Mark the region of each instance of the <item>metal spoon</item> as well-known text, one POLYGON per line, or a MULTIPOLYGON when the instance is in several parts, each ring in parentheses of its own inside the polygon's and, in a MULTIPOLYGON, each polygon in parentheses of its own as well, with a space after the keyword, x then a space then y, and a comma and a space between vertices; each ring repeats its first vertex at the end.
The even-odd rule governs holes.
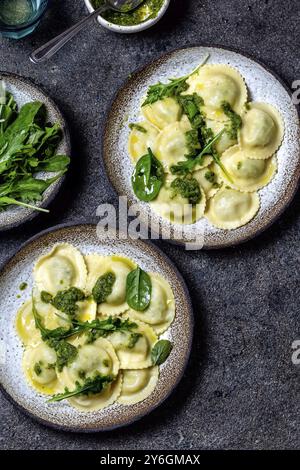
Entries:
POLYGON ((105 0, 106 4, 99 8, 89 15, 70 28, 53 39, 35 51, 30 55, 30 60, 34 63, 38 63, 46 60, 50 58, 75 36, 79 33, 92 18, 96 17, 109 9, 112 9, 123 13, 127 13, 133 10, 139 6, 144 0, 105 0))

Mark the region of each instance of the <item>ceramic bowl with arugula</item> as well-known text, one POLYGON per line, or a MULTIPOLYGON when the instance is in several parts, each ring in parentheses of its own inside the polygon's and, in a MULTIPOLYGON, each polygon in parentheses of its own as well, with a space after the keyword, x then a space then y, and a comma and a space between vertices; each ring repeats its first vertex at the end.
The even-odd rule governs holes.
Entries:
POLYGON ((58 192, 70 163, 70 142, 67 127, 64 119, 56 106, 42 91, 25 79, 10 74, 0 73, 0 230, 5 230, 19 225, 27 221, 40 212, 48 212, 47 207, 58 192))
POLYGON ((273 222, 292 199, 298 186, 300 166, 299 122, 297 110, 287 89, 274 75, 261 65, 237 52, 211 47, 195 47, 178 50, 164 56, 133 75, 117 95, 108 117, 104 138, 104 159, 109 178, 119 194, 128 197, 129 204, 139 203, 139 215, 141 222, 160 234, 163 238, 183 244, 189 243, 200 248, 218 248, 242 242, 258 234, 273 222), (124 119, 128 120, 128 127, 124 126, 124 119))
MULTIPOLYGON (((111 31, 119 33, 131 34, 143 31, 155 25, 165 14, 170 4, 170 0, 144 0, 140 6, 130 13, 121 13, 110 10, 98 17, 98 21, 102 26, 111 31)), ((84 0, 87 7, 90 13, 105 4, 105 0, 84 0)))
POLYGON ((183 280, 171 262, 155 247, 141 241, 119 240, 97 232, 94 224, 55 228, 36 237, 23 247, 1 272, 0 287, 3 294, 0 301, 1 312, 0 327, 5 339, 5 360, 0 361, 0 376, 3 389, 18 405, 40 420, 64 429, 90 431, 108 429, 130 423, 148 413, 162 402, 174 388, 180 379, 188 359, 192 340, 193 318, 189 296, 183 280))

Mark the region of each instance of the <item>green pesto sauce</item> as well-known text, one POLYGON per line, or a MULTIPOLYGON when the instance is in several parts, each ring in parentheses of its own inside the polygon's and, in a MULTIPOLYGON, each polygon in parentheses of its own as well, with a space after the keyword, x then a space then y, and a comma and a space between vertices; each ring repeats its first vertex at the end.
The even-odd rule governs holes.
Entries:
MULTIPOLYGON (((112 23, 123 26, 130 26, 137 25, 147 20, 155 18, 158 14, 163 5, 164 0, 145 0, 141 5, 131 12, 127 13, 121 13, 111 10, 107 11, 101 15, 103 18, 112 23)), ((95 9, 100 7, 105 4, 105 0, 93 0, 93 5, 95 9)))
POLYGON ((19 287, 19 290, 23 291, 27 288, 28 284, 26 282, 22 282, 19 287))

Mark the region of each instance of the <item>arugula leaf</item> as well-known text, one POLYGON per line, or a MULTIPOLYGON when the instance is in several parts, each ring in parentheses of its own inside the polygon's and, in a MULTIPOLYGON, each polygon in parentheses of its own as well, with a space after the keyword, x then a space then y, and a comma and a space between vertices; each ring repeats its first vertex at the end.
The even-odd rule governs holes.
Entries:
POLYGON ((6 208, 6 206, 13 205, 21 206, 22 207, 40 211, 40 212, 49 213, 49 210, 34 206, 30 204, 24 203, 20 201, 15 200, 14 198, 8 197, 0 197, 0 211, 6 208))
POLYGON ((70 163, 70 157, 69 157, 65 155, 54 155, 54 156, 47 158, 46 158, 42 161, 38 161, 38 163, 35 169, 35 171, 56 172, 65 172, 68 167, 70 163))
POLYGON ((222 136, 225 131, 225 128, 214 137, 209 142, 203 149, 197 157, 193 159, 188 159, 185 161, 181 161, 176 165, 171 166, 171 174, 186 175, 192 171, 197 164, 201 164, 205 155, 210 154, 214 157, 215 152, 214 151, 213 146, 218 139, 222 136))
POLYGON ((17 105, 13 97, 10 93, 6 92, 4 87, 2 86, 1 88, 1 82, 0 85, 0 135, 2 135, 5 131, 8 126, 15 118, 17 114, 17 105))
POLYGON ((132 130, 136 130, 142 133, 147 133, 147 130, 142 125, 135 123, 131 123, 130 122, 129 127, 132 130))
POLYGON ((151 279, 149 275, 139 267, 129 273, 127 277, 126 290, 126 300, 129 306, 133 309, 141 312, 145 310, 149 305, 151 300, 152 286, 151 279))
POLYGON ((163 364, 167 359, 172 351, 173 347, 172 343, 168 340, 160 340, 153 346, 151 354, 152 364, 155 365, 159 366, 163 364))
POLYGON ((74 396, 81 395, 98 394, 102 392, 111 382, 115 380, 115 377, 111 376, 103 376, 97 372, 94 377, 85 379, 83 383, 77 382, 75 384, 76 388, 72 391, 70 391, 66 388, 64 393, 57 394, 52 397, 48 402, 58 402, 70 398, 74 396))
POLYGON ((67 170, 70 160, 68 156, 55 154, 58 145, 62 137, 60 126, 56 123, 52 125, 46 122, 46 108, 41 102, 26 103, 20 110, 18 115, 15 102, 12 96, 7 94, 5 100, 0 100, 0 210, 4 210, 10 205, 17 205, 46 212, 46 210, 35 207, 33 203, 42 200, 43 192, 67 170), (58 173, 54 178, 40 179, 36 174, 41 171, 58 173))
POLYGON ((127 319, 122 319, 118 317, 110 317, 104 320, 96 319, 90 322, 82 322, 72 318, 71 327, 60 327, 50 330, 44 327, 42 319, 37 310, 34 297, 32 294, 32 311, 36 328, 40 331, 43 341, 54 340, 63 340, 79 334, 91 332, 94 338, 102 336, 106 336, 115 331, 131 331, 137 327, 137 324, 127 319))
POLYGON ((159 82, 156 84, 150 86, 147 92, 146 100, 143 102, 142 106, 147 106, 145 105, 153 104, 158 101, 168 97, 178 97, 180 94, 188 89, 187 79, 194 74, 198 72, 198 71, 207 61, 209 57, 209 54, 198 67, 189 74, 185 76, 179 78, 175 78, 169 79, 169 83, 165 84, 159 82))
POLYGON ((148 148, 148 153, 140 158, 137 163, 132 176, 132 183, 134 192, 139 200, 147 202, 154 200, 157 196, 163 184, 164 178, 164 172, 163 167, 159 161, 156 158, 150 148, 148 148))
POLYGON ((35 102, 31 103, 27 103, 22 107, 18 116, 15 120, 6 130, 3 135, 0 136, 0 174, 4 172, 7 168, 11 164, 15 157, 22 148, 28 137, 28 133, 33 124, 40 121, 42 116, 45 112, 43 104, 39 102, 35 102))
POLYGON ((108 319, 102 320, 97 319, 91 322, 84 322, 86 323, 76 322, 74 323, 75 329, 77 328, 82 332, 86 331, 88 334, 88 343, 91 343, 100 337, 108 337, 112 333, 116 331, 123 332, 130 332, 138 327, 137 324, 128 319, 124 319, 117 317, 109 317, 108 319))

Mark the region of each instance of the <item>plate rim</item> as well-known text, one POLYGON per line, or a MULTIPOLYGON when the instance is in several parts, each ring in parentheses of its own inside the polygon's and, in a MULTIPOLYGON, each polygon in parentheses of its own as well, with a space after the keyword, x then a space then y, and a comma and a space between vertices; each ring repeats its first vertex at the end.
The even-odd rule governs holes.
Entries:
MULTIPOLYGON (((107 137, 109 133, 108 124, 110 120, 112 107, 120 95, 133 78, 134 79, 141 73, 161 60, 167 59, 177 52, 189 49, 200 48, 218 49, 235 53, 241 55, 250 60, 256 63, 263 68, 275 78, 287 92, 290 97, 292 97, 292 91, 284 80, 271 68, 262 61, 253 57, 252 55, 240 49, 218 43, 210 43, 205 41, 200 43, 198 42, 192 43, 179 47, 171 48, 166 52, 144 63, 143 65, 136 68, 130 73, 113 94, 105 110, 104 117, 104 125, 101 134, 102 141, 101 150, 101 157, 107 178, 114 192, 118 196, 122 196, 115 187, 114 180, 110 177, 110 173, 107 168, 107 160, 105 157, 105 145, 107 137)), ((256 230, 256 232, 234 242, 223 242, 222 245, 206 245, 194 251, 208 250, 212 251, 229 248, 241 245, 256 238, 269 229, 278 220, 291 204, 300 187, 300 172, 298 178, 291 193, 288 201, 281 208, 273 219, 263 227, 256 230)), ((186 243, 182 240, 172 239, 163 239, 169 244, 181 247, 185 247, 186 243)), ((297 112, 298 118, 300 118, 300 104, 292 103, 297 112)), ((143 225, 143 221, 139 218, 141 225, 143 225)))
MULTIPOLYGON (((7 400, 19 410, 31 419, 52 429, 65 432, 89 434, 111 431, 132 425, 134 423, 146 417, 158 408, 171 396, 178 386, 184 375, 189 363, 192 350, 193 341, 195 330, 195 316, 191 296, 184 278, 174 262, 155 244, 152 241, 139 239, 141 245, 145 244, 157 251, 164 261, 171 265, 184 291, 189 312, 189 320, 191 333, 188 339, 188 347, 183 366, 173 388, 165 396, 152 406, 145 412, 136 417, 129 420, 125 423, 99 428, 80 428, 72 426, 66 426, 54 423, 37 416, 16 401, 8 392, 0 380, 0 391, 7 400)), ((44 229, 31 237, 23 243, 5 260, 0 265, 0 276, 9 263, 24 249, 37 240, 45 235, 63 229, 82 226, 93 226, 96 230, 97 224, 91 219, 83 221, 77 220, 63 223, 44 229)), ((117 235, 122 232, 116 230, 117 235)), ((127 238, 124 242, 128 242, 127 238)))
MULTIPOLYGON (((11 78, 20 82, 23 82, 26 86, 39 92, 45 98, 56 113, 58 114, 63 125, 64 137, 65 144, 68 150, 70 158, 72 154, 72 148, 70 130, 66 119, 63 112, 60 109, 54 100, 48 94, 41 85, 37 84, 29 77, 25 77, 21 75, 11 72, 4 71, 0 70, 0 79, 7 77, 7 79, 11 78)), ((45 208, 49 207, 56 197, 61 189, 67 178, 67 174, 65 172, 59 179, 57 184, 48 196, 47 199, 42 201, 40 207, 45 208)), ((21 226, 26 223, 41 215, 39 211, 34 210, 29 214, 21 221, 17 221, 13 222, 8 225, 4 226, 0 225, 0 233, 8 231, 21 226)))

